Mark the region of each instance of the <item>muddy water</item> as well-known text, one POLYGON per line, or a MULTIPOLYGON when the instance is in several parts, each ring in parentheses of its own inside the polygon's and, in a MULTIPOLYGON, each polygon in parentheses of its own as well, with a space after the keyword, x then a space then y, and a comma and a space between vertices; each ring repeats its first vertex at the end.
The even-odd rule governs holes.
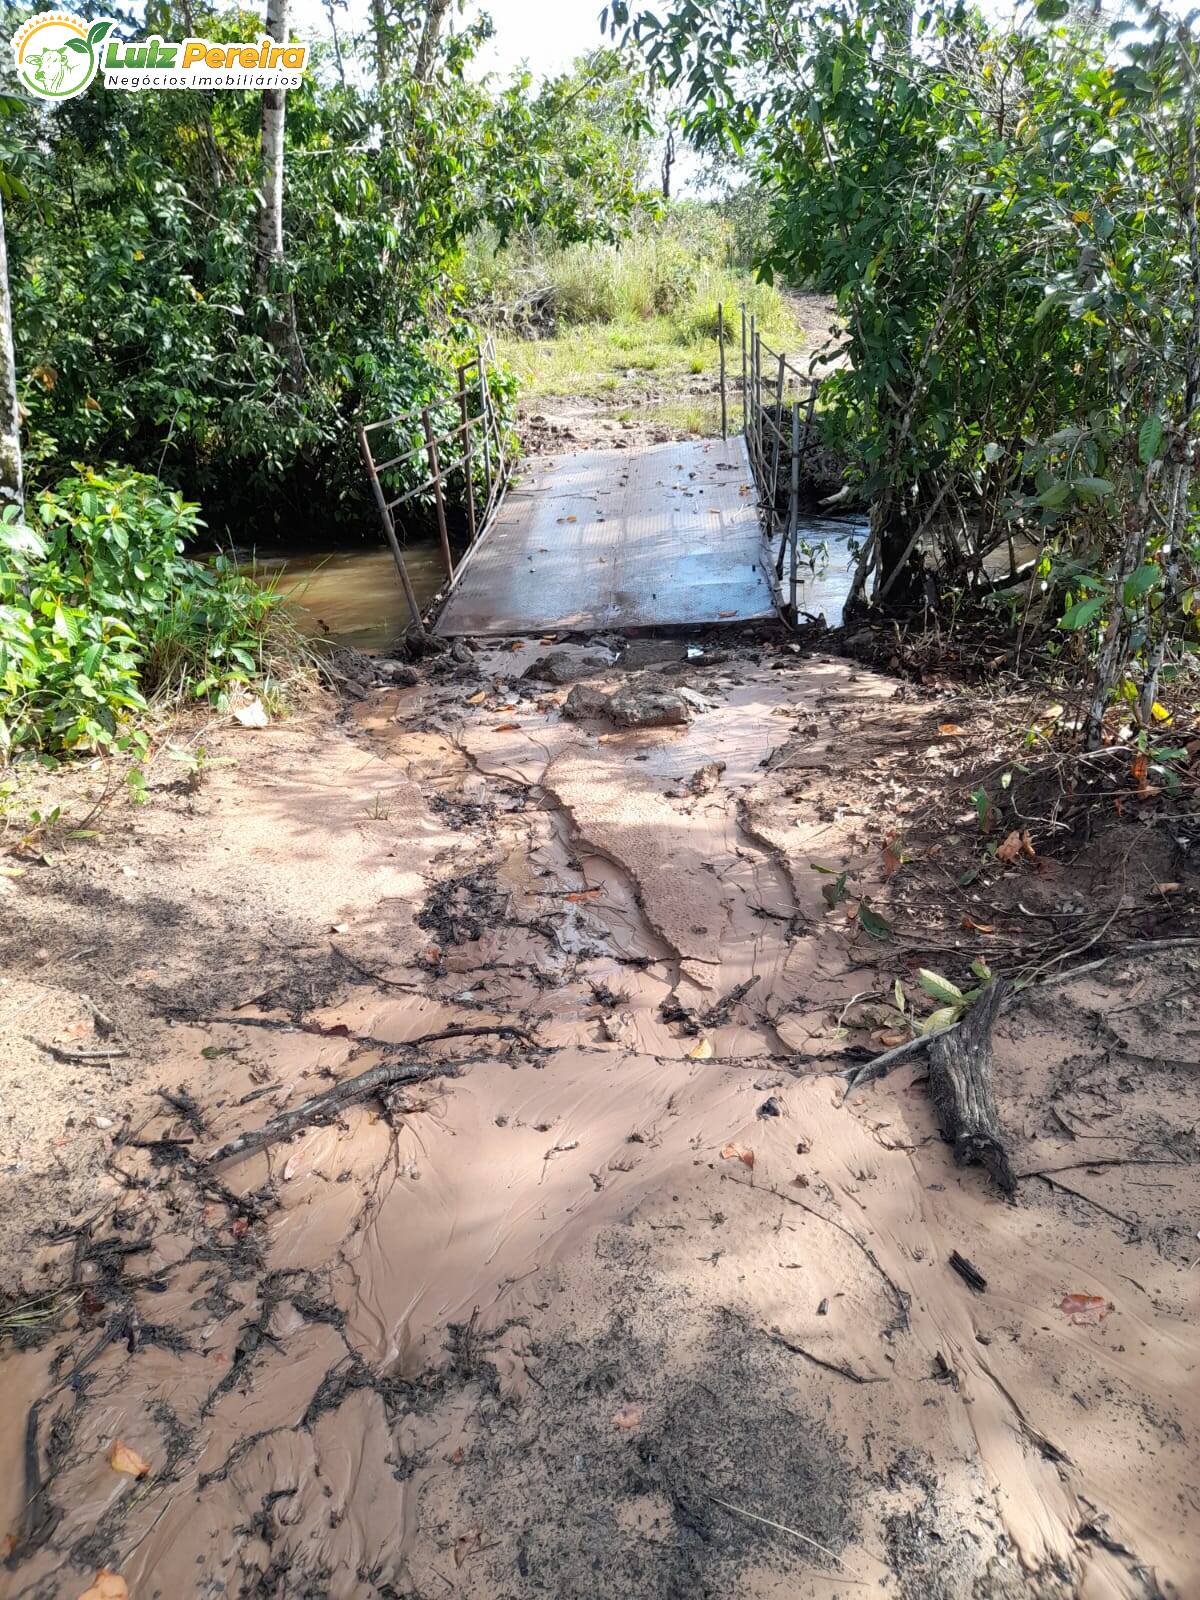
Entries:
MULTIPOLYGON (((258 574, 277 583, 294 605, 297 622, 303 631, 322 635, 365 652, 385 651, 401 639, 411 618, 391 554, 385 549, 361 547, 260 558, 256 565, 258 574)), ((417 601, 423 607, 429 603, 444 580, 441 552, 436 541, 409 545, 404 553, 417 601)))
MULTIPOLYGON (((813 550, 814 562, 807 567, 801 558, 797 595, 797 612, 815 618, 823 615, 828 626, 837 627, 842 622, 844 605, 850 590, 855 561, 855 551, 867 538, 869 527, 867 518, 841 519, 804 517, 799 527, 802 557, 805 544, 813 550)), ((789 573, 785 564, 783 587, 785 598, 789 592, 789 573)))

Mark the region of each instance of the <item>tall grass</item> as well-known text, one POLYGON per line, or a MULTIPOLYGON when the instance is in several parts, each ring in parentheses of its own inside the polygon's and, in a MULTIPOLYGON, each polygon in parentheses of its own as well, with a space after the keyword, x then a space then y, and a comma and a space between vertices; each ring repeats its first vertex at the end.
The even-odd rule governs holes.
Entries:
POLYGON ((727 335, 734 335, 743 302, 769 337, 794 330, 784 298, 775 287, 758 282, 746 265, 738 263, 737 230, 719 208, 690 202, 676 205, 630 237, 613 245, 585 244, 548 249, 534 236, 499 250, 485 237, 474 242, 468 272, 476 299, 500 311, 533 301, 543 325, 557 330, 593 325, 646 323, 662 317, 669 320, 673 337, 683 344, 717 338, 717 306, 724 305, 727 335))

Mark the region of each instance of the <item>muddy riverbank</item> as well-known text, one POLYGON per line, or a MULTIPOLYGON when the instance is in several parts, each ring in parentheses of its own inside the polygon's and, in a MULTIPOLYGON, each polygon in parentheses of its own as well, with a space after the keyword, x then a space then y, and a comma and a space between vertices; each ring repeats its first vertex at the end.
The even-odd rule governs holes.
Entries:
POLYGON ((50 844, 2 884, 6 1140, 0 1159, 9 1301, 3 1340, 5 1594, 75 1598, 106 1568, 135 1596, 804 1596, 893 1595, 906 1600, 1188 1596, 1200 1581, 1199 1548, 1195 949, 1135 950, 1147 937, 1187 936, 1162 885, 1183 872, 1165 829, 1116 839, 1034 833, 1013 861, 988 854, 972 818, 971 786, 1019 743, 1020 707, 1006 721, 950 687, 919 688, 767 638, 733 638, 687 660, 686 640, 620 661, 614 639, 589 643, 588 684, 688 689, 686 725, 632 730, 562 715, 569 688, 526 672, 553 647, 530 639, 422 664, 417 685, 315 704, 283 724, 205 731, 203 763, 156 765, 149 806, 106 812, 97 836, 50 844), (1012 1205, 937 1138, 920 1059, 847 1098, 845 1071, 907 1034, 923 966, 966 984, 978 959, 1039 965, 1059 982, 1025 991, 997 1026, 997 1095, 1021 1184, 1012 1205), (377 1090, 244 1154, 213 1155, 369 1071, 377 1090))

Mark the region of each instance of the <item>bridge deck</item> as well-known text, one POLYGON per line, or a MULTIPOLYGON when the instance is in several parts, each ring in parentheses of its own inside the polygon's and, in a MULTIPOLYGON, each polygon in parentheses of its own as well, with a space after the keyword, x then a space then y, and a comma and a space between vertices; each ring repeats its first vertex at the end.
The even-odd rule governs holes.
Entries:
POLYGON ((532 462, 524 479, 509 492, 487 541, 472 554, 435 627, 442 636, 518 634, 551 630, 592 631, 754 620, 776 615, 750 469, 742 437, 666 444, 635 450, 595 450, 557 455, 532 462))

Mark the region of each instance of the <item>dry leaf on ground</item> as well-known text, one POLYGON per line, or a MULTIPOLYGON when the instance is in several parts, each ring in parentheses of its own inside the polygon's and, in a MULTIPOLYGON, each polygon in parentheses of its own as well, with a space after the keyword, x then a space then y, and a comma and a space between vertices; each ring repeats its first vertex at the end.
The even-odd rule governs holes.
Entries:
POLYGON ((699 1039, 696 1043, 688 1052, 688 1059, 705 1060, 712 1058, 714 1051, 711 1041, 707 1037, 699 1039))
POLYGON ((482 1530, 477 1527, 460 1536, 455 1542, 454 1551, 454 1558, 456 1567, 461 1567, 469 1555, 479 1550, 482 1545, 482 1530))
POLYGON ((1111 1306, 1102 1297, 1078 1293, 1066 1293, 1060 1303, 1060 1308, 1072 1323, 1078 1326, 1094 1326, 1103 1321, 1111 1306))
POLYGON ((78 1600, 129 1600, 129 1591, 126 1582, 119 1574, 108 1569, 99 1569, 93 1582, 78 1598, 78 1600))
POLYGON ((722 1159, 728 1160, 735 1159, 740 1160, 749 1170, 754 1170, 755 1160, 753 1151, 734 1143, 730 1143, 723 1147, 720 1153, 722 1159))
POLYGON ((108 1459, 110 1465, 114 1470, 136 1477, 142 1477, 150 1471, 150 1463, 136 1451, 117 1439, 110 1448, 108 1459))
POLYGON ((1012 830, 996 849, 996 858, 1010 864, 1016 862, 1022 854, 1031 859, 1036 859, 1036 852, 1028 830, 1012 830))
POLYGON ((612 1419, 615 1426, 624 1430, 633 1429, 641 1423, 645 1409, 640 1404, 632 1403, 627 1403, 616 1412, 612 1419))

